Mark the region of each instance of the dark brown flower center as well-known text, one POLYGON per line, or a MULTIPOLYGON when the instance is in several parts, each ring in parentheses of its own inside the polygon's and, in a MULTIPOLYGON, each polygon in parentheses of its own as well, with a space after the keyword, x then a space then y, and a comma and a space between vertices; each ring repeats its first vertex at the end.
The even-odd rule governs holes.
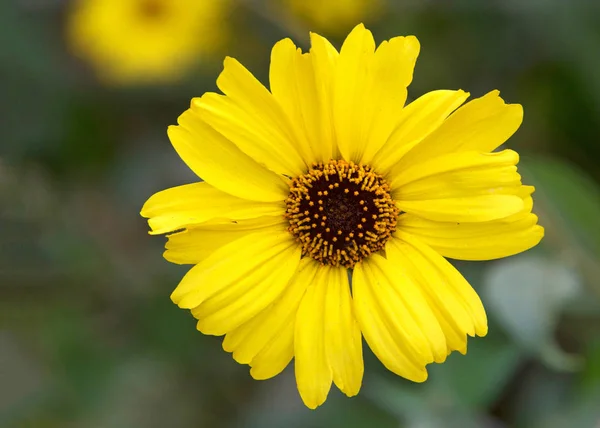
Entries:
POLYGON ((389 187, 381 175, 376 174, 369 166, 359 165, 341 160, 332 160, 326 163, 314 164, 307 173, 292 180, 290 187, 290 193, 286 201, 286 216, 290 224, 288 229, 302 246, 303 256, 309 256, 323 264, 352 268, 358 262, 370 254, 383 249, 386 242, 395 230, 399 211, 391 197, 389 187))

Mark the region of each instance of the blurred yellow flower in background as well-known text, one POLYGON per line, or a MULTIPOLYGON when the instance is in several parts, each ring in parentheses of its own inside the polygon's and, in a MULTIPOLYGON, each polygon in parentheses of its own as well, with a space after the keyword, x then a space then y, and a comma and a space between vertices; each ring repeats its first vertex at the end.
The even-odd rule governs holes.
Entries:
POLYGON ((290 11, 300 18, 307 22, 314 30, 336 33, 346 32, 350 29, 358 22, 365 21, 378 16, 381 12, 383 4, 381 0, 337 0, 333 1, 313 0, 283 0, 284 5, 289 7, 290 11))
POLYGON ((112 84, 163 83, 174 81, 182 77, 200 57, 213 53, 222 45, 226 35, 223 23, 227 9, 227 0, 76 0, 69 16, 67 31, 68 41, 74 54, 91 62, 102 80, 112 84))

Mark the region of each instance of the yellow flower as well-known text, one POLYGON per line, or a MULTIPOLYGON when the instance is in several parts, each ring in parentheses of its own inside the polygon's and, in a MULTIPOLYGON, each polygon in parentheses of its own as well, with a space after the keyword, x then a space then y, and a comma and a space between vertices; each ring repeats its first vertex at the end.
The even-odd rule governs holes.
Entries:
POLYGON ((117 84, 148 83, 160 83, 173 81, 181 77, 193 65, 199 54, 212 54, 225 37, 222 20, 227 2, 223 0, 204 0, 200 1, 180 0, 76 0, 70 13, 67 30, 68 40, 74 53, 92 62, 101 78, 110 83, 117 84))
POLYGON ((544 233, 532 211, 532 187, 522 185, 517 169, 518 154, 510 150, 493 152, 521 126, 522 106, 504 103, 496 90, 463 105, 469 94, 460 90, 440 90, 427 93, 403 108, 420 45, 415 37, 397 37, 376 46, 371 33, 360 24, 349 34, 339 53, 326 39, 312 33, 310 53, 302 53, 288 38, 277 43, 272 50, 269 92, 237 61, 228 57, 216 84, 225 95, 209 93, 192 100, 191 106, 168 131, 171 142, 183 160, 204 181, 162 191, 149 198, 142 210, 154 234, 170 233, 164 258, 175 263, 194 264, 170 297, 180 308, 191 309, 201 333, 225 336, 223 347, 240 363, 250 365, 254 379, 269 379, 282 371, 294 357, 297 386, 304 403, 312 409, 324 402, 333 383, 348 396, 357 395, 363 378, 362 337, 388 370, 418 383, 427 380, 426 364, 443 361, 453 349, 465 354, 468 336, 487 334, 486 315, 480 299, 468 283, 444 257, 467 260, 486 260, 513 255, 537 245, 544 233))
POLYGON ((325 31, 330 31, 336 33, 347 30, 350 26, 359 21, 378 16, 382 9, 381 0, 340 0, 334 1, 312 0, 283 0, 283 4, 289 8, 292 12, 309 23, 316 28, 325 31))

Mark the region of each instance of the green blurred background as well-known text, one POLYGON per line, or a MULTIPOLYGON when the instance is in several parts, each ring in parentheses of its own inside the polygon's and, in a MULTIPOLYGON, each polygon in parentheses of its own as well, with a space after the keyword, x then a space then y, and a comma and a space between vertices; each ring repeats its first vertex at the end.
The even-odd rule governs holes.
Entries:
MULTIPOLYGON (((600 427, 600 77, 600 3, 590 0, 379 1, 378 11, 364 10, 350 22, 300 14, 277 0, 231 0, 221 25, 230 33, 220 52, 201 58, 185 77, 169 83, 109 86, 96 77, 94 66, 72 54, 65 33, 71 2, 64 0, 0 0, 0 427, 123 427, 452 427, 600 427), (161 256, 164 238, 147 236, 147 226, 138 213, 145 199, 156 191, 195 180, 170 146, 165 130, 188 106, 191 98, 213 89, 224 54, 236 57, 266 83, 270 48, 279 39, 289 36, 306 49, 309 30, 318 30, 339 46, 344 35, 363 17, 378 41, 397 35, 416 34, 423 45, 409 94, 412 99, 430 90, 463 88, 478 96, 498 87, 507 101, 524 105, 525 122, 509 144, 523 155, 520 166, 526 182, 536 185, 535 207, 547 236, 537 249, 501 261, 456 264, 482 296, 491 323, 488 337, 469 341, 468 355, 452 355, 444 365, 430 365, 430 379, 424 384, 413 384, 389 373, 367 352, 364 386, 358 398, 347 399, 334 389, 325 405, 313 412, 303 407, 295 388, 292 366, 273 380, 257 382, 221 348, 221 339, 198 334, 193 317, 170 302, 169 294, 187 268, 168 264, 161 256)), ((336 2, 320 1, 322 11, 336 2)))

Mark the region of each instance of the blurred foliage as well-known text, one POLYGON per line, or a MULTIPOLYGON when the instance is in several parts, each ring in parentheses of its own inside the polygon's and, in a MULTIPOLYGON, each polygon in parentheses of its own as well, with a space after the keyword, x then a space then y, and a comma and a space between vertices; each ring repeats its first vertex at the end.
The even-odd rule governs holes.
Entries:
MULTIPOLYGON (((600 427, 600 169, 600 120, 600 54, 600 3, 591 1, 531 0, 444 1, 381 0, 379 15, 363 11, 378 41, 400 34, 417 34, 423 49, 410 90, 411 98, 437 88, 462 88, 477 96, 498 87, 508 101, 525 105, 525 123, 509 144, 521 153, 524 180, 537 186, 535 210, 548 233, 541 246, 525 254, 491 263, 456 263, 481 294, 490 317, 489 337, 470 341, 467 356, 452 355, 445 364, 431 367, 429 381, 419 386, 391 375, 367 352, 364 391, 355 399, 345 399, 336 391, 318 411, 305 410, 296 393, 292 367, 273 380, 257 382, 220 347, 220 339, 197 334, 191 316, 170 303, 168 296, 185 269, 162 260, 160 239, 150 239, 138 212, 144 200, 155 191, 195 180, 170 147, 165 130, 187 108, 190 98, 214 89, 221 60, 204 60, 184 79, 162 86, 106 87, 97 80, 91 66, 69 54, 65 40, 68 0, 17 0, 0 2, 0 257, 0 426, 5 427, 334 427, 600 427)), ((224 52, 242 61, 265 82, 271 45, 287 35, 306 48, 311 19, 296 15, 284 0, 232 0, 227 25, 235 30, 224 52)), ((337 45, 355 22, 330 27, 313 18, 337 45)))

